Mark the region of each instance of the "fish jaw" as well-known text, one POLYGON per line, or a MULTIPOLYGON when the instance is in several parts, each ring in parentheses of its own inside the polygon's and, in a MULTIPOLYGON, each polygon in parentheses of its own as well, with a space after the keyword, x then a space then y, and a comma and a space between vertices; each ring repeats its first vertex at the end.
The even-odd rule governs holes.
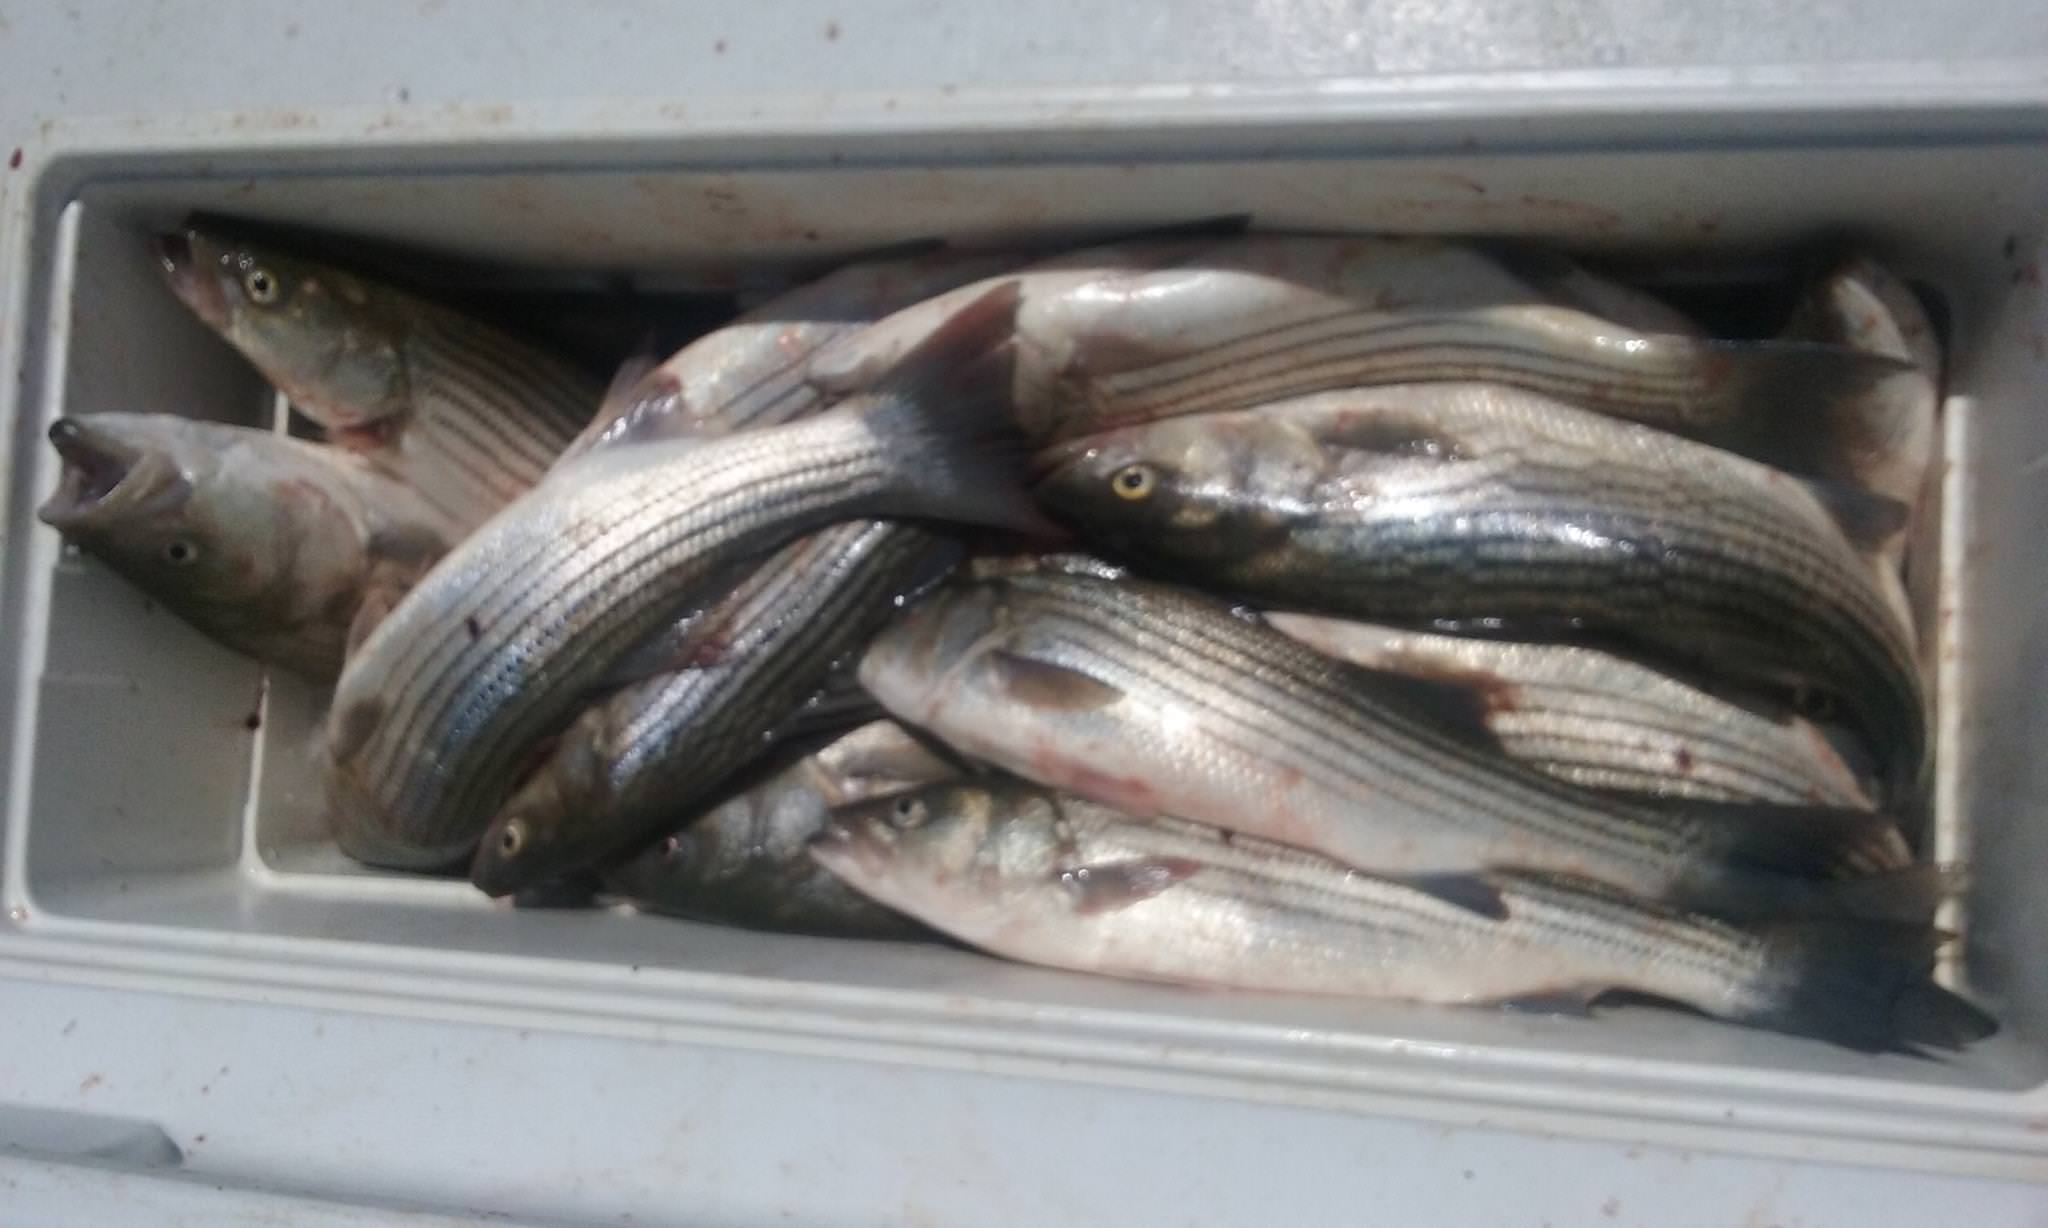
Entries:
POLYGON ((886 903, 893 903, 900 893, 890 889, 896 860, 896 837, 886 822, 870 807, 855 806, 835 816, 810 842, 808 852, 814 861, 862 892, 886 903))
POLYGON ((155 244, 158 262, 173 293, 207 324, 219 332, 231 326, 230 306, 216 273, 220 263, 220 254, 196 231, 159 235, 155 244))
POLYGON ((160 505, 162 511, 174 510, 190 492, 190 485, 167 455, 123 438, 120 433, 79 418, 66 417, 52 424, 47 436, 64 463, 59 487, 37 512, 40 520, 63 533, 89 532, 160 505))

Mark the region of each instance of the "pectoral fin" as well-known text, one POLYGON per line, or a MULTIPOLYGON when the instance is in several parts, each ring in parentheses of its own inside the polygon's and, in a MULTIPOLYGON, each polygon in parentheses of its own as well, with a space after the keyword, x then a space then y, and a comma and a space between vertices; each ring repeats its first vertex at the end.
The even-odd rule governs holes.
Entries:
POLYGON ((1191 877, 1201 868, 1200 863, 1184 858, 1163 857, 1155 859, 1124 861, 1077 867, 1060 872, 1060 881, 1075 897, 1077 911, 1085 915, 1095 915, 1115 911, 1150 898, 1191 877))
POLYGON ((998 650, 990 653, 985 662, 1008 698, 1037 709, 1070 712, 1092 711, 1121 700, 1125 693, 1119 688, 1082 672, 1035 659, 998 650))

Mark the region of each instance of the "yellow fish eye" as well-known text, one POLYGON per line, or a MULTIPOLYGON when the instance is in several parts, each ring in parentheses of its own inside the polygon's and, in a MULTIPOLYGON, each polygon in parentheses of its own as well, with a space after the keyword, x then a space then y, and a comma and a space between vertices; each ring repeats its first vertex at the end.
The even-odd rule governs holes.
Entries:
POLYGON ((275 275, 261 265, 253 265, 244 272, 242 279, 243 289, 250 301, 259 305, 269 305, 277 300, 282 289, 275 275))
POLYGON ((1121 468, 1112 475, 1111 482, 1112 489, 1118 497, 1133 501, 1147 499, 1157 487, 1157 474, 1151 466, 1141 463, 1134 463, 1121 468))
POLYGON ((517 856, 524 847, 526 840, 524 823, 516 819, 507 823, 498 840, 498 847, 501 854, 507 857, 517 856))

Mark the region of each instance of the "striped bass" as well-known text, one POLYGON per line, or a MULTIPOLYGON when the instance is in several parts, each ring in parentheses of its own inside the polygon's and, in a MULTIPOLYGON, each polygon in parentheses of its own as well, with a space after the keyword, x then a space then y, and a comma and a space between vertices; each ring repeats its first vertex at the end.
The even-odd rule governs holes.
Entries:
POLYGON ((514 766, 590 698, 626 654, 675 619, 692 600, 731 585, 731 568, 836 521, 866 517, 920 517, 1022 527, 1039 523, 1019 485, 1011 451, 990 444, 1008 429, 1000 408, 1014 290, 999 287, 966 309, 872 391, 805 422, 709 440, 680 439, 582 457, 572 480, 545 483, 518 500, 457 547, 373 631, 340 678, 327 731, 328 789, 342 848, 372 864, 419 868, 442 866, 467 856, 513 783, 514 766))
MULTIPOLYGON (((1432 239, 1261 235, 1227 240, 1136 242, 1082 251, 1021 272, 1016 395, 1020 422, 1034 438, 1049 442, 1171 416, 1227 411, 1336 388, 1395 383, 1486 380, 1544 393, 1577 405, 1671 430, 1775 462, 1800 461, 1832 473, 1830 454, 1844 445, 1835 415, 1857 412, 1857 398, 1908 368, 1892 358, 1842 347, 1793 341, 1725 342, 1682 331, 1676 314, 1555 258, 1432 239), (1622 313, 1632 324, 1604 318, 1598 310, 1622 313)), ((902 310, 813 360, 811 377, 827 389, 854 386, 932 329, 982 282, 902 310)))
POLYGON ((769 929, 852 937, 897 938, 930 935, 921 925, 865 896, 810 859, 808 844, 824 827, 833 808, 956 776, 958 766, 931 752, 895 723, 884 720, 856 729, 682 825, 656 844, 603 873, 605 892, 645 910, 769 929))
POLYGON ((1843 487, 1804 482, 1722 450, 1496 385, 1432 384, 1337 391, 1235 413, 1175 419, 1104 434, 1053 450, 1038 496, 1092 544, 1253 601, 1321 613, 1530 639, 1563 639, 1620 646, 1660 663, 1708 669, 1729 681, 1831 706, 1870 743, 1889 789, 1911 791, 1924 767, 1927 719, 1917 663, 1896 603, 1843 529, 1895 524, 1898 505, 1843 487))
POLYGON ((346 644, 366 604, 377 606, 385 592, 402 592, 463 534, 461 530, 408 487, 377 472, 356 455, 255 429, 162 414, 102 413, 58 419, 48 436, 64 462, 61 484, 39 511, 40 518, 218 642, 263 662, 324 682, 339 674, 346 644))
POLYGON ((603 385, 558 357, 449 308, 363 276, 210 229, 191 228, 159 239, 159 260, 176 296, 250 361, 337 445, 363 451, 380 468, 411 485, 450 519, 472 528, 538 480, 596 410, 603 385))
POLYGON ((1487 729, 1511 756, 1582 787, 1713 801, 1872 808, 1872 799, 1822 729, 1799 717, 1764 715, 1637 663, 1589 648, 1448 636, 1339 619, 1280 612, 1263 612, 1268 625, 1329 655, 1371 668, 1429 679, 1470 690, 1487 729))
POLYGON ((972 946, 1025 962, 1108 975, 1220 988, 1467 1004, 1531 999, 1587 1002, 1613 989, 1652 995, 1741 1023, 1820 1037, 1863 1050, 1953 1050, 1997 1030, 1989 1016, 1928 980, 1939 936, 1922 925, 1808 921, 1744 927, 1662 910, 1580 884, 1518 873, 1488 876, 1502 904, 1500 916, 1484 916, 1395 881, 1365 875, 1312 853, 1175 819, 1142 820, 1095 803, 1011 781, 944 783, 842 808, 812 848, 812 856, 857 889, 972 946))
POLYGON ((540 881, 602 863, 645 844, 679 814, 702 806, 737 772, 761 755, 765 740, 822 686, 835 663, 863 646, 919 577, 928 576, 946 547, 933 533, 896 522, 856 521, 826 529, 782 548, 690 628, 686 666, 624 689, 581 714, 486 830, 470 872, 473 883, 492 896, 514 893, 540 881))
POLYGON ((861 662, 861 682, 896 718, 925 728, 956 749, 1045 785, 1140 814, 1175 816, 1311 849, 1370 873, 1419 879, 1505 868, 1574 875, 1684 907, 1743 913, 1850 911, 1918 917, 1932 884, 1903 870, 1895 831, 1886 819, 1862 812, 1639 804, 1580 789, 1503 756, 1472 712, 1468 692, 1337 662, 1211 600, 1166 586, 1053 571, 947 585, 878 637, 861 662), (1869 875, 1863 882, 1816 881, 1869 875))
POLYGON ((1013 255, 941 251, 903 258, 855 262, 780 295, 694 341, 658 365, 622 381, 597 415, 563 454, 559 465, 595 448, 689 435, 712 435, 785 423, 825 408, 830 398, 807 378, 814 357, 835 342, 853 336, 880 317, 966 283, 1000 273, 1018 263, 1013 255))

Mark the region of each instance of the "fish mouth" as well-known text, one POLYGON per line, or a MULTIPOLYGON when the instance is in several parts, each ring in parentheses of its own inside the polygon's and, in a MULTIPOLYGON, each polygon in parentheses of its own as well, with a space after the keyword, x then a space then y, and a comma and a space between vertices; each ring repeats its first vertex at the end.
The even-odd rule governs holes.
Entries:
POLYGON ((155 242, 158 262, 174 294, 214 329, 225 329, 229 323, 230 306, 205 252, 209 246, 198 232, 189 231, 159 235, 155 242))
POLYGON ((141 496, 137 491, 143 480, 137 475, 146 452, 76 418, 61 418, 50 426, 47 436, 64 463, 58 490, 38 510, 39 519, 63 532, 108 517, 141 496))
POLYGON ((883 839, 881 825, 872 817, 854 814, 836 818, 826 824, 809 842, 808 851, 813 860, 836 875, 856 885, 864 881, 872 881, 883 873, 889 864, 892 841, 883 839))

